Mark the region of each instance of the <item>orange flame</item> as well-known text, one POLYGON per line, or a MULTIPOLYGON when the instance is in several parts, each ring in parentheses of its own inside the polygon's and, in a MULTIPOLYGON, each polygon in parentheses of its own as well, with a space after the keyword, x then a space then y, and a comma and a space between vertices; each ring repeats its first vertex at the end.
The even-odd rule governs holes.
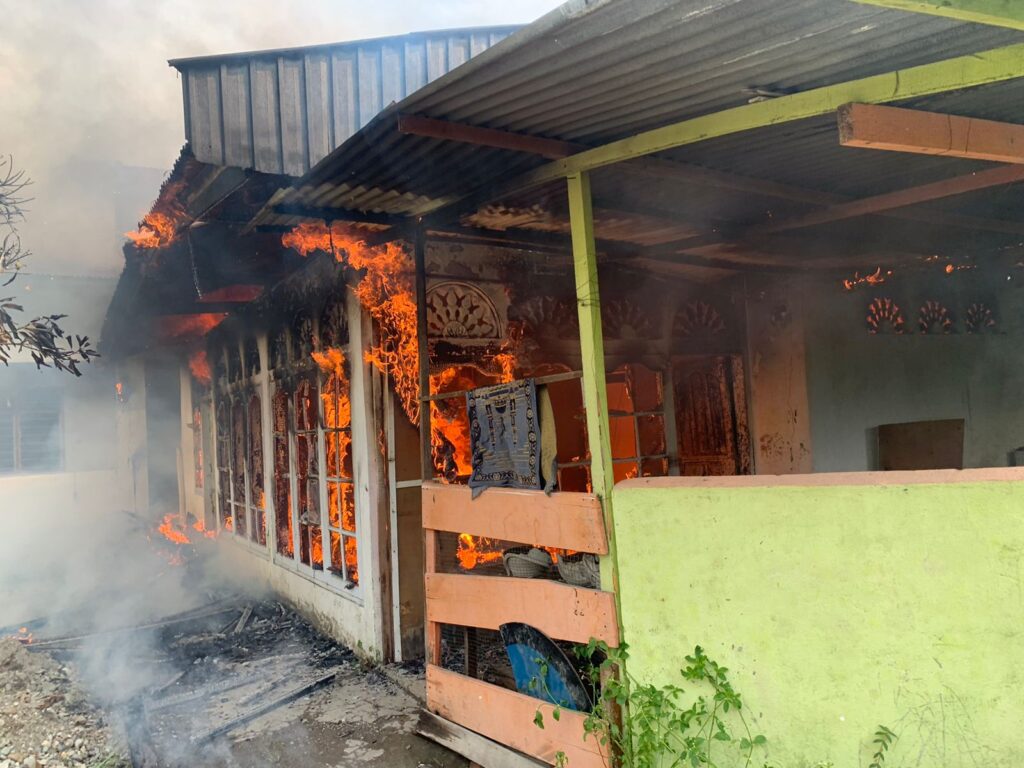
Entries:
POLYGON ((883 273, 880 266, 874 272, 863 276, 857 271, 852 278, 843 280, 844 289, 848 291, 854 290, 858 285, 865 284, 874 286, 884 283, 888 277, 893 276, 893 270, 888 270, 883 273))
POLYGON ((227 317, 227 313, 201 313, 190 315, 177 315, 167 316, 161 319, 159 331, 164 338, 168 340, 184 338, 193 338, 203 336, 216 327, 227 317))
POLYGON ((207 352, 204 348, 193 352, 189 358, 189 367, 193 377, 200 383, 205 386, 209 386, 212 380, 212 374, 208 359, 207 352))
POLYGON ((497 561, 502 559, 502 551, 497 548, 494 540, 484 537, 476 537, 463 533, 458 536, 458 546, 456 555, 462 569, 471 570, 479 565, 497 561))
POLYGON ((170 244, 176 238, 178 225, 173 217, 165 213, 153 211, 145 215, 137 230, 124 233, 124 236, 138 248, 161 248, 170 244))
POLYGON ((159 525, 157 529, 165 538, 174 543, 179 544, 187 544, 191 543, 188 536, 174 527, 174 519, 177 515, 168 514, 163 517, 163 522, 159 525))
POLYGON ((213 530, 207 530, 204 520, 198 520, 193 524, 192 528, 196 531, 203 534, 206 538, 215 538, 217 535, 217 531, 213 530))
POLYGON ((366 353, 366 361, 392 378, 397 393, 410 422, 419 423, 418 357, 416 311, 410 261, 403 248, 393 242, 371 248, 344 226, 305 223, 282 236, 282 245, 294 249, 304 256, 317 251, 331 253, 337 261, 366 272, 355 291, 360 303, 381 328, 381 340, 366 353))

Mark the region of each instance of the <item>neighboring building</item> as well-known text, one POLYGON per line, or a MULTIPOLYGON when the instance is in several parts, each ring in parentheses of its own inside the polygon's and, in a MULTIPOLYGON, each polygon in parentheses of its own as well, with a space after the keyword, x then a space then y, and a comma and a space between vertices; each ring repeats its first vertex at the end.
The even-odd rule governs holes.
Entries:
MULTIPOLYGON (((0 488, 4 511, 71 510, 108 495, 113 484, 117 447, 114 420, 116 397, 114 370, 101 359, 83 367, 81 377, 37 366, 23 354, 6 367, 0 365, 0 488)), ((24 308, 23 318, 58 313, 69 315, 62 323, 64 330, 96 340, 115 285, 114 279, 22 273, 2 293, 13 296, 24 308)))
POLYGON ((175 222, 166 233, 152 220, 150 249, 130 249, 103 338, 139 386, 177 388, 180 419, 162 435, 134 433, 140 452, 179 451, 182 523, 216 527, 239 572, 262 580, 372 659, 427 657, 427 732, 482 764, 607 766, 609 754, 583 733, 585 714, 566 708, 536 728, 537 696, 509 669, 498 628, 522 622, 565 644, 629 641, 628 670, 641 681, 669 685, 697 644, 730 669, 756 727, 770 736, 770 764, 862 766, 880 723, 900 732, 892 764, 1017 766, 1024 757, 1014 726, 1024 715, 1016 684, 1019 650, 1022 468, 1011 466, 1024 439, 1024 411, 1014 394, 1020 379, 1021 152, 1013 146, 1024 119, 1024 34, 942 5, 943 19, 895 9, 903 0, 793 0, 782 3, 612 0, 568 4, 389 107, 369 76, 353 101, 344 62, 384 64, 387 42, 311 59, 303 50, 203 66, 183 62, 189 144, 153 211, 175 222), (491 488, 471 499, 467 389, 523 377, 546 389, 555 422, 557 492, 491 488), (515 544, 600 557, 600 583, 570 568, 519 579, 500 564, 515 544), (375 115, 351 112, 368 92, 375 115))

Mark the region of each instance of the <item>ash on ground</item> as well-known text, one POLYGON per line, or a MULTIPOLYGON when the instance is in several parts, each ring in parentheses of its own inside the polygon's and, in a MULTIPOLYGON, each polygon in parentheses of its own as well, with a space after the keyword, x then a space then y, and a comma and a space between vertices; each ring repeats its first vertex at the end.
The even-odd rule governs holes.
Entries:
MULTIPOLYGON (((0 693, 0 712, 40 721, 12 741, 8 766, 0 756, 0 768, 93 768, 207 766, 214 768, 301 765, 315 767, 462 768, 466 761, 415 734, 421 702, 412 693, 423 680, 414 670, 367 668, 346 648, 320 634, 298 614, 278 602, 226 596, 187 612, 133 627, 74 636, 36 637, 30 646, 8 639, 1 647, 10 649, 12 676, 0 693), (79 665, 90 684, 86 694, 74 681, 79 665), (112 682, 108 687, 96 683, 97 669, 112 682), (134 685, 115 684, 130 679, 134 685)), ((8 730, 0 720, 0 746, 8 730)))

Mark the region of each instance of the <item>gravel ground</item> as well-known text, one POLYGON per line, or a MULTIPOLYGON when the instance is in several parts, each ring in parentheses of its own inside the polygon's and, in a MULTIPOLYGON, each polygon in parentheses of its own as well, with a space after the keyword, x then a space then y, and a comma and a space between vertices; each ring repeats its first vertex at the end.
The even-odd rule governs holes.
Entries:
POLYGON ((124 750, 108 727, 102 714, 90 704, 73 678, 73 669, 58 663, 46 654, 30 652, 18 639, 0 639, 0 768, 120 768, 129 764, 123 758, 124 750))

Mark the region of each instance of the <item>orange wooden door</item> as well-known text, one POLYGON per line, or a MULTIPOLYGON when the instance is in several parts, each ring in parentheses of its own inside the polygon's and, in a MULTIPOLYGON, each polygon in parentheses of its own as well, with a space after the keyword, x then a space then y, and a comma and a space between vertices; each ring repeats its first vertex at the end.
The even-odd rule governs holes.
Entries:
POLYGON ((738 419, 733 379, 734 365, 732 358, 725 356, 680 359, 673 366, 673 383, 675 400, 680 473, 689 476, 745 474, 746 463, 740 457, 740 433, 747 426, 738 419))

